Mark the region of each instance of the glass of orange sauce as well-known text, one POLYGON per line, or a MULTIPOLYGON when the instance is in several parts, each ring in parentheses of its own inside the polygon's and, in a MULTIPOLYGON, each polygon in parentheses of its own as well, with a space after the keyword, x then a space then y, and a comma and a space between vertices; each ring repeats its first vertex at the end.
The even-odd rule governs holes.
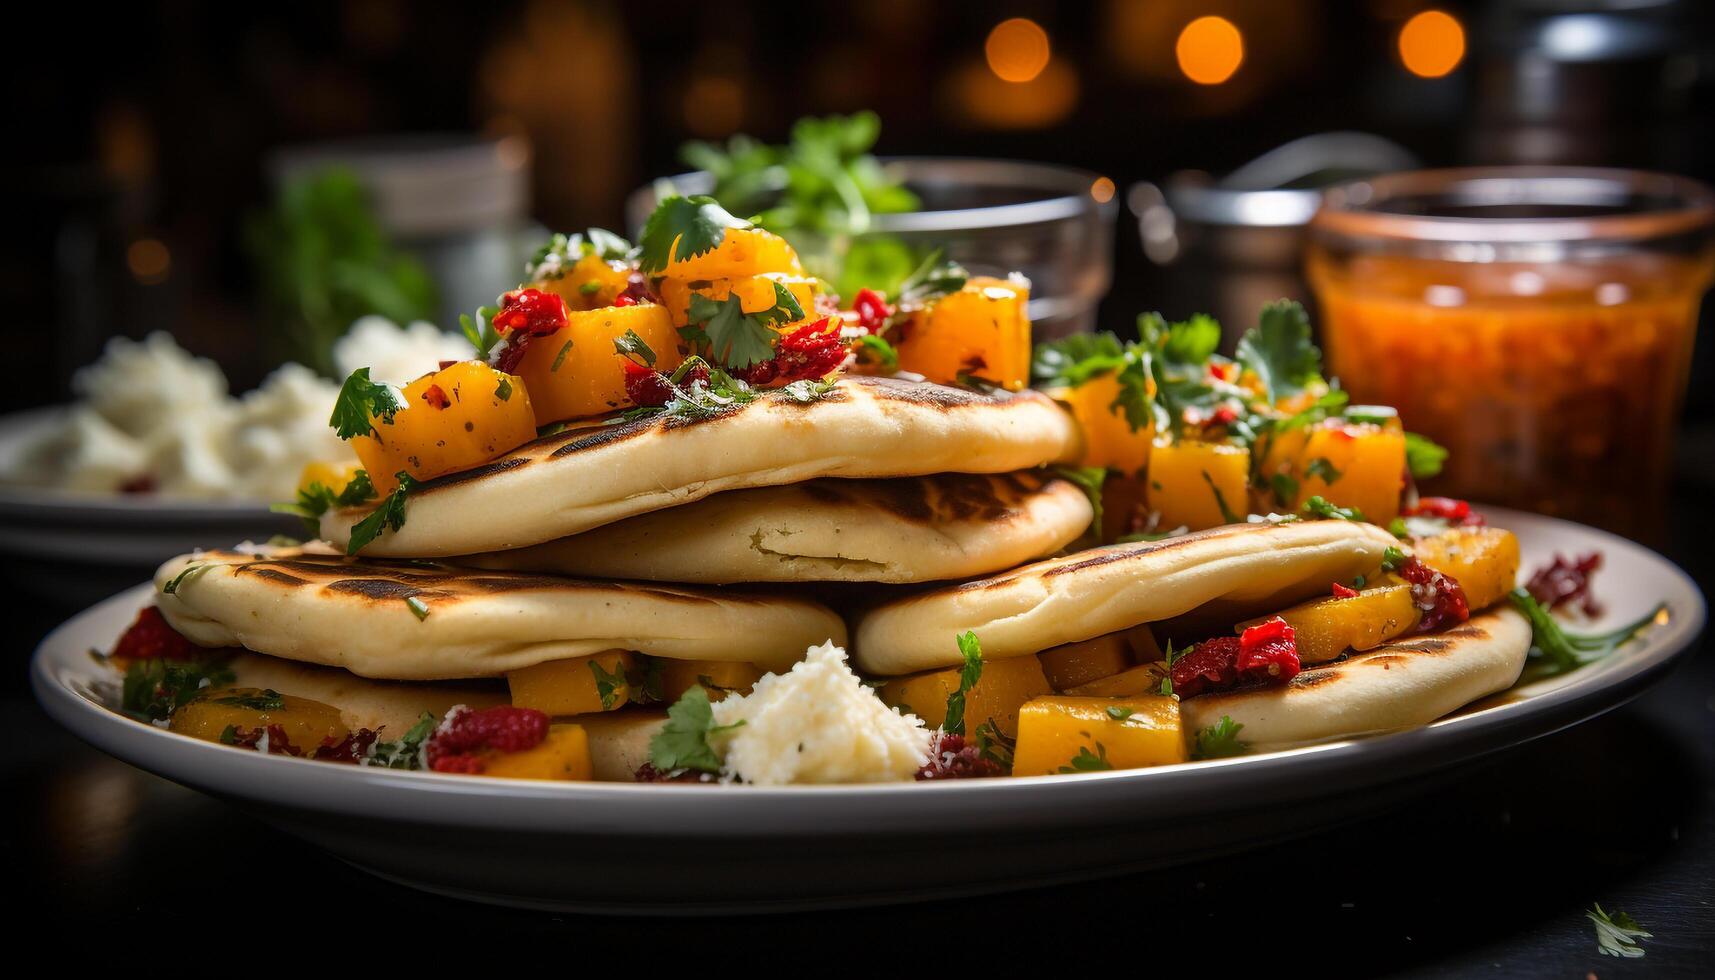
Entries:
POLYGON ((1684 178, 1629 171, 1565 168, 1509 167, 1402 173, 1362 181, 1329 190, 1310 226, 1307 263, 1330 365, 1356 403, 1394 404, 1408 426, 1451 450, 1443 471, 1421 489, 1564 516, 1645 538, 1658 531, 1701 300, 1715 275, 1715 191, 1684 178))

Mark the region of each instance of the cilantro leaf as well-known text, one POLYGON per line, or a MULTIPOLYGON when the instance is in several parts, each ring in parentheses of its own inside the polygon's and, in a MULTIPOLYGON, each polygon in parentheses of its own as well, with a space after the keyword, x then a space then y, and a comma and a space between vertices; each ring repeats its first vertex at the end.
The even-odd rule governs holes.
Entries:
POLYGON ((1405 433, 1407 466, 1414 479, 1425 479, 1436 476, 1441 472, 1449 451, 1426 437, 1416 433, 1405 433))
POLYGON ((1603 955, 1609 955, 1621 958, 1639 958, 1645 956, 1645 949, 1635 940, 1654 937, 1631 916, 1618 910, 1611 914, 1602 909, 1599 903, 1593 903, 1592 909, 1585 912, 1585 916, 1594 924, 1599 952, 1603 955))
POLYGON ((390 424, 397 413, 408 407, 401 389, 388 383, 371 381, 369 367, 356 369, 346 380, 339 391, 329 423, 341 440, 376 432, 371 419, 379 419, 385 424, 390 424))
POLYGON ((423 767, 422 747, 438 725, 438 720, 432 713, 424 712, 417 721, 397 742, 374 741, 359 762, 360 765, 405 770, 417 770, 423 767))
POLYGON ((721 754, 710 744, 709 736, 742 726, 742 720, 730 726, 715 726, 707 693, 701 686, 693 685, 668 710, 668 720, 664 727, 652 737, 649 747, 650 763, 663 773, 691 769, 711 773, 719 773, 722 762, 721 754))
POLYGON ((1529 621, 1532 627, 1531 672, 1533 678, 1557 675, 1568 672, 1607 656, 1632 639, 1666 612, 1666 603, 1657 606, 1648 615, 1615 630, 1598 634, 1577 634, 1566 631, 1547 609, 1524 588, 1520 586, 1507 595, 1510 601, 1529 621))
POLYGON ((1015 740, 1010 739, 1000 732, 994 720, 991 718, 978 725, 974 733, 975 742, 980 756, 993 762, 1010 773, 1014 765, 1014 756, 1015 740))
POLYGON ((1069 765, 1060 767, 1059 772, 1065 774, 1080 772, 1107 771, 1114 768, 1107 756, 1105 745, 1099 741, 1095 743, 1097 752, 1092 754, 1088 746, 1081 746, 1077 755, 1070 760, 1069 765))
POLYGON ((230 684, 235 678, 224 659, 186 662, 170 661, 163 658, 134 659, 129 665, 121 687, 121 709, 133 717, 147 721, 159 721, 168 718, 175 710, 192 700, 204 689, 230 684))
POLYGON ((419 485, 407 472, 401 471, 396 475, 398 487, 368 515, 351 527, 350 536, 346 551, 347 555, 354 555, 381 534, 384 528, 394 531, 399 530, 405 522, 405 502, 410 493, 419 485))
POLYGON ((1074 334, 1059 340, 1037 344, 1034 350, 1031 371, 1032 385, 1036 387, 1077 387, 1094 378, 1119 369, 1126 364, 1125 347, 1113 333, 1104 332, 1093 334, 1074 334))
POLYGON ((299 517, 312 537, 320 537, 320 517, 331 509, 357 506, 374 498, 375 492, 367 471, 359 469, 337 495, 325 484, 315 480, 299 489, 295 502, 271 504, 270 511, 299 517))
POLYGON ((1366 521, 1363 513, 1357 509, 1337 506, 1320 495, 1313 495, 1303 505, 1301 509, 1305 514, 1322 519, 1337 519, 1358 522, 1366 521))
POLYGON ((957 637, 957 644, 963 661, 957 690, 947 697, 945 720, 941 727, 943 731, 953 734, 965 734, 964 716, 967 695, 980 679, 983 668, 983 663, 980 643, 975 633, 968 630, 957 637))
POLYGON ((716 361, 729 367, 741 369, 773 358, 776 332, 761 316, 745 314, 739 297, 734 293, 719 301, 698 294, 692 294, 687 317, 692 324, 699 324, 708 342, 710 352, 716 361))
POLYGON ((892 372, 898 369, 898 354, 896 348, 882 336, 869 334, 856 337, 854 347, 858 355, 860 363, 876 366, 883 371, 892 372))
POLYGON ((1307 386, 1320 378, 1322 353, 1311 341, 1310 321, 1303 307, 1294 300, 1279 300, 1264 307, 1257 326, 1250 329, 1239 340, 1236 350, 1236 360, 1255 374, 1262 383, 1266 399, 1272 404, 1284 398, 1302 393, 1307 386))
POLYGON ((1212 759, 1236 756, 1248 751, 1248 746, 1237 738, 1238 734, 1245 726, 1234 722, 1229 716, 1223 715, 1217 724, 1203 728, 1196 736, 1196 757, 1202 759, 1212 759))
POLYGON ((708 253, 719 246, 728 229, 751 229, 752 223, 735 217, 726 211, 713 197, 699 195, 690 197, 669 196, 660 202, 645 224, 640 243, 642 270, 647 273, 660 273, 673 261, 681 261, 708 253))

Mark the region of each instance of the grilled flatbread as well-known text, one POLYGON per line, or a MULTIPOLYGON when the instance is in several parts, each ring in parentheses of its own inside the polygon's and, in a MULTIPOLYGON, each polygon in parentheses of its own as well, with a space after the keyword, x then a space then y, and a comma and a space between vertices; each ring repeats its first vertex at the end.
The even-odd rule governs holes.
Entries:
POLYGON ((740 660, 777 672, 798 661, 809 646, 845 640, 844 622, 829 609, 809 600, 725 591, 714 593, 662 585, 586 581, 559 577, 455 568, 426 562, 387 562, 286 551, 267 557, 227 552, 207 552, 170 559, 156 572, 157 591, 172 583, 174 592, 157 596, 161 611, 172 626, 194 642, 207 647, 238 647, 287 659, 339 667, 368 678, 423 680, 488 677, 541 662, 585 656, 617 648, 680 660, 740 660))
MULTIPOLYGON (((368 556, 443 557, 520 548, 558 539, 631 517, 697 501, 717 492, 796 483, 819 477, 868 478, 915 476, 946 472, 1005 474, 1074 455, 1080 437, 1069 415, 1038 392, 982 392, 896 379, 849 376, 819 399, 805 403, 777 390, 703 420, 662 415, 625 423, 583 425, 537 440, 480 467, 427 482, 410 494, 403 527, 383 534, 363 549, 368 556)), ((341 510, 323 515, 322 534, 343 548, 363 511, 341 510)))
POLYGON ((1224 715, 1243 726, 1237 736, 1253 751, 1266 751, 1321 741, 1398 730, 1427 724, 1477 699, 1510 687, 1520 675, 1531 643, 1531 627, 1519 613, 1504 604, 1443 632, 1405 638, 1328 664, 1306 667, 1285 685, 1200 695, 1183 701, 1180 707, 1185 730, 1194 732, 1219 723, 1224 715))
POLYGON ((786 486, 734 491, 533 547, 458 559, 480 567, 642 580, 714 584, 757 582, 822 581, 914 583, 985 575, 1059 551, 1086 531, 1093 513, 1085 493, 1074 484, 1039 470, 997 475, 956 474, 887 480, 818 480, 786 486))
POLYGON ((1231 623, 1252 614, 1274 611, 1328 590, 1330 583, 1377 572, 1387 548, 1399 542, 1386 531, 1370 524, 1327 520, 1292 523, 1231 525, 1158 541, 1107 546, 1031 564, 991 577, 931 591, 878 606, 856 622, 854 662, 867 674, 894 675, 961 664, 956 637, 967 629, 976 631, 986 658, 1014 657, 1192 613, 1231 623))

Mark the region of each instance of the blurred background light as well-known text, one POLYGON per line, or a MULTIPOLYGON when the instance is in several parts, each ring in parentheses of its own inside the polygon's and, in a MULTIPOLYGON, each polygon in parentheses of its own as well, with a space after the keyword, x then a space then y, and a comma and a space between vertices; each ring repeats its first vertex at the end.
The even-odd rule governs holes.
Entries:
POLYGON ((990 32, 985 43, 985 56, 990 70, 1002 80, 1015 83, 1027 83, 1037 78, 1049 64, 1051 53, 1048 35, 1040 25, 1027 18, 1012 18, 997 24, 990 32))
POLYGON ((1463 60, 1466 47, 1464 31, 1458 20, 1448 13, 1438 10, 1426 10, 1411 17, 1401 30, 1398 39, 1398 49, 1401 59, 1408 71, 1423 78, 1439 78, 1451 73, 1463 60))
POLYGON ((152 285, 165 281, 170 270, 171 258, 168 248, 158 239, 144 238, 133 242, 127 248, 125 255, 127 267, 134 278, 141 284, 152 285))
POLYGON ((1093 199, 1101 204, 1112 200, 1116 190, 1114 182, 1106 176, 1097 178, 1092 184, 1090 192, 1093 199))
POLYGON ((1222 17, 1211 15, 1195 18, 1183 28, 1174 47, 1180 70, 1192 81, 1204 85, 1219 85, 1233 76, 1244 60, 1244 46, 1241 32, 1232 22, 1222 17))

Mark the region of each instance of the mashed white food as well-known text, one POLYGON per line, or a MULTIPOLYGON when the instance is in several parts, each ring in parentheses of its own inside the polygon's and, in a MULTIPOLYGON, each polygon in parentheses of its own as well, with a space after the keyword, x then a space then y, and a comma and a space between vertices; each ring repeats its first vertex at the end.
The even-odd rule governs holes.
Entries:
POLYGON ((725 736, 723 777, 761 785, 800 783, 850 783, 910 780, 927 761, 931 734, 920 719, 889 707, 849 668, 845 651, 829 642, 808 649, 805 658, 784 674, 763 676, 748 696, 731 696, 711 706, 715 724, 722 727, 744 722, 725 736))
MULTIPOLYGON (((101 493, 141 488, 171 498, 275 500, 291 499, 303 467, 311 462, 352 460, 352 453, 327 424, 339 386, 294 362, 279 367, 258 388, 237 399, 229 396, 227 380, 214 362, 193 356, 159 331, 139 342, 119 337, 110 341, 101 359, 76 373, 72 387, 79 400, 67 413, 19 454, 1 476, 6 482, 101 493)), ((381 318, 362 319, 336 346, 336 359, 361 358, 382 366, 371 377, 402 383, 435 368, 439 360, 471 357, 470 345, 422 323, 400 328, 381 318)))

